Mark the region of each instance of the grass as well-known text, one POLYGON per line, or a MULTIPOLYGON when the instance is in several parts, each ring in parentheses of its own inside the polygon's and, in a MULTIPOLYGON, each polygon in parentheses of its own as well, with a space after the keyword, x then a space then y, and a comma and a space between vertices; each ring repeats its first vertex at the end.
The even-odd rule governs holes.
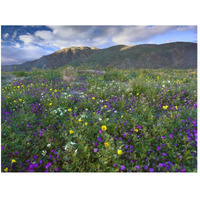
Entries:
POLYGON ((83 70, 92 68, 92 66, 85 67, 76 70, 69 68, 62 68, 54 70, 28 72, 28 76, 23 80, 14 82, 2 87, 2 134, 1 138, 2 160, 2 172, 110 172, 197 172, 197 74, 191 70, 166 70, 135 69, 126 70, 105 68, 106 73, 94 73, 83 70), (63 78, 63 73, 68 76, 76 74, 76 80, 72 83, 63 78), (82 73, 76 72, 82 69, 82 73))

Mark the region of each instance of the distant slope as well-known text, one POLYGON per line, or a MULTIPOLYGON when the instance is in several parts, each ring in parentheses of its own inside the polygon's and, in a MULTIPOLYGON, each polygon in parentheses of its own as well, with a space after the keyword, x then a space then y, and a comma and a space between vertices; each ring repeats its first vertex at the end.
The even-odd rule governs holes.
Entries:
MULTIPOLYGON (((176 42, 174 43, 168 43, 160 45, 147 44, 143 45, 131 46, 119 45, 111 47, 105 49, 101 49, 85 47, 76 47, 66 48, 53 53, 49 55, 33 61, 26 62, 20 65, 16 65, 16 70, 23 70, 30 71, 34 68, 44 68, 42 69, 51 68, 55 68, 63 66, 68 64, 74 66, 78 66, 84 63, 89 64, 96 64, 99 66, 103 67, 107 66, 121 68, 127 68, 131 67, 136 68, 171 68, 178 69, 197 68, 197 43, 181 42, 176 42)), ((14 66, 2 66, 2 71, 10 71, 14 70, 14 66)))

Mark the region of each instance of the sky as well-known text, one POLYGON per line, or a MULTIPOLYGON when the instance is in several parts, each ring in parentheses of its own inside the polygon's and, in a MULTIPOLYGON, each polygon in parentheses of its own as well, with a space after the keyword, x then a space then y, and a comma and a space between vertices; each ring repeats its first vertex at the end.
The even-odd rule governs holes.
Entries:
POLYGON ((96 47, 101 49, 116 45, 126 45, 133 46, 141 44, 160 44, 172 42, 193 42, 197 43, 197 26, 156 26, 150 25, 152 26, 1 26, 1 64, 4 65, 20 64, 29 61, 33 60, 52 53, 63 48, 74 46, 81 46, 96 47))

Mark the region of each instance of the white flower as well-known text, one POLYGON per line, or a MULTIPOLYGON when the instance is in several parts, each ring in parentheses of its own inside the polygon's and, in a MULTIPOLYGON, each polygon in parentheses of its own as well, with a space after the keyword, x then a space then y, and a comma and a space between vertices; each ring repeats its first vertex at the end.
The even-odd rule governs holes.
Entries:
POLYGON ((72 146, 73 145, 77 143, 71 142, 72 146))
POLYGON ((47 143, 47 147, 51 147, 51 146, 50 142, 48 145, 47 143))
POLYGON ((44 156, 46 155, 47 151, 45 150, 43 150, 41 154, 44 156))
POLYGON ((117 113, 116 109, 114 112, 115 113, 117 113))
POLYGON ((101 117, 100 119, 99 117, 99 121, 102 121, 101 117))

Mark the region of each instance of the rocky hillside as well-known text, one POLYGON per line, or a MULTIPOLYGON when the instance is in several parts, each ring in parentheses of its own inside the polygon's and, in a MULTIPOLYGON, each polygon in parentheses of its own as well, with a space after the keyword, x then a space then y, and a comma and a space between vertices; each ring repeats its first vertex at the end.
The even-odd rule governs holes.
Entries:
POLYGON ((26 62, 20 65, 2 66, 2 71, 6 71, 21 70, 30 71, 34 68, 44 69, 53 68, 57 68, 66 65, 78 66, 82 64, 94 65, 98 65, 99 67, 103 67, 107 66, 121 68, 131 68, 129 67, 138 68, 171 68, 178 69, 197 68, 197 43, 181 42, 176 42, 174 43, 168 43, 160 45, 147 44, 143 45, 131 46, 119 45, 111 47, 104 49, 98 49, 94 47, 76 47, 66 48, 55 52, 49 55, 41 57, 42 58, 32 61, 26 62))

